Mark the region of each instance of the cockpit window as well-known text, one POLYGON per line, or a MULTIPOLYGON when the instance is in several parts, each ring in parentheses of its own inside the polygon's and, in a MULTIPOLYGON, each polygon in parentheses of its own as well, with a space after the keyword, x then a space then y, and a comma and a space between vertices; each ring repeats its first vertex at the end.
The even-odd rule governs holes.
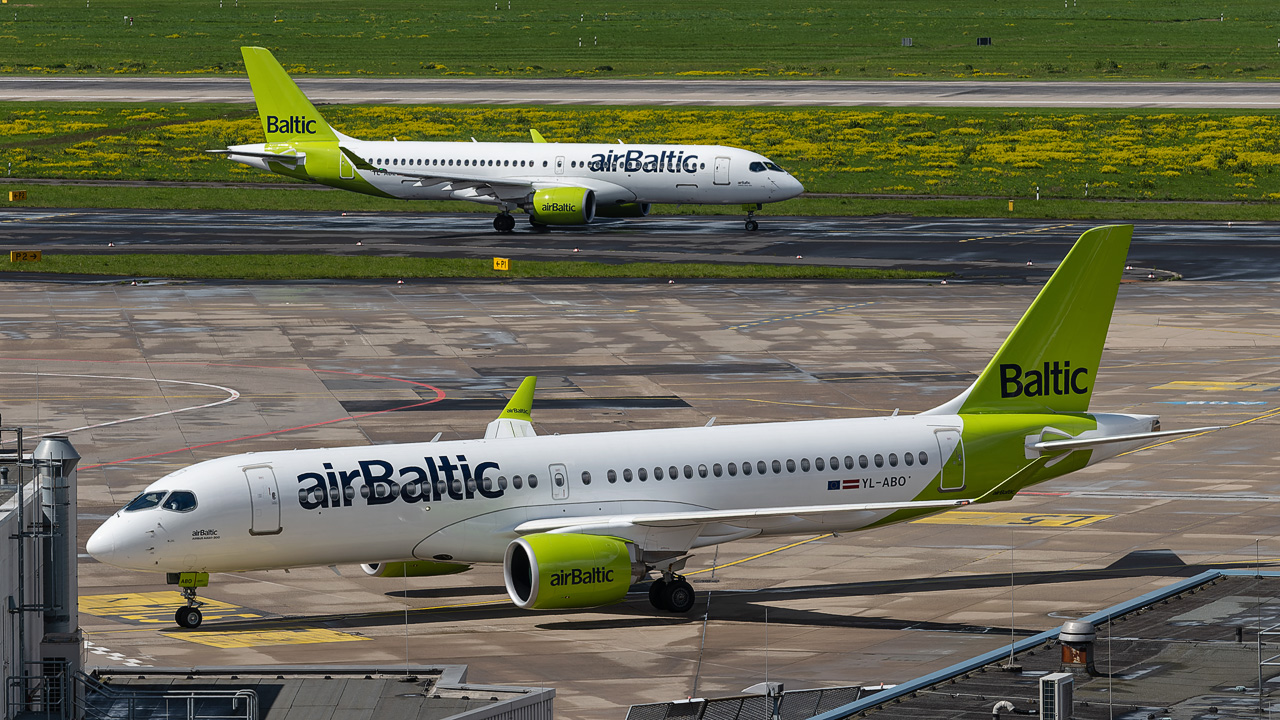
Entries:
POLYGON ((125 506, 124 511, 135 511, 153 508, 159 505, 168 491, 153 491, 151 492, 145 492, 136 497, 132 502, 125 506))
POLYGON ((780 166, 775 163, 771 162, 765 162, 764 164, 767 169, 780 172, 785 172, 780 166))
POLYGON ((750 163, 748 169, 752 172, 761 172, 765 171, 766 167, 766 163, 755 161, 750 163))
POLYGON ((186 491, 175 491, 168 496, 163 504, 163 508, 167 510, 179 512, 186 512, 195 509, 197 505, 196 497, 193 493, 186 491))

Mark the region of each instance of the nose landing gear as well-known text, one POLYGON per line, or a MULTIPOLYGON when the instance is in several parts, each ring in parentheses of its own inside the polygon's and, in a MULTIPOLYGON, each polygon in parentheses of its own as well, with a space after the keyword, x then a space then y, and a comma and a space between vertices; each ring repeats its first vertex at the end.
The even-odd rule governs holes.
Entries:
POLYGON ((762 204, 757 203, 754 208, 749 205, 745 206, 747 210, 747 217, 745 223, 745 229, 749 232, 753 232, 757 230, 759 226, 758 222, 754 218, 754 213, 762 208, 762 204))
POLYGON ((205 603, 198 601, 196 588, 208 586, 208 573, 198 572, 185 572, 183 573, 167 573, 166 578, 167 584, 174 584, 179 585, 181 594, 186 602, 185 606, 178 608, 175 613, 175 621, 181 627, 189 629, 198 628, 202 622, 202 613, 199 608, 205 603))

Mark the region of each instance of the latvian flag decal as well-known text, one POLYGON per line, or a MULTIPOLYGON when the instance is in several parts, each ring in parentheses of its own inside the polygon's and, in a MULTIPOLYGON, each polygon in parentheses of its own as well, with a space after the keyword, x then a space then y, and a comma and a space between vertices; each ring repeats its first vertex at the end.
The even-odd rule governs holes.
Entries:
POLYGON ((828 481, 827 486, 827 490, 856 489, 860 487, 860 479, 847 479, 842 481, 836 480, 828 481))

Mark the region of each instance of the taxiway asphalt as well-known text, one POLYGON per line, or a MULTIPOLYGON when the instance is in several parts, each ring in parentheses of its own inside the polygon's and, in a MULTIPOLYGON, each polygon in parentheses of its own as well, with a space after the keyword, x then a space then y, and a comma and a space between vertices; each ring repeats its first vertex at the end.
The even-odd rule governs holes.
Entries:
MULTIPOLYGON (((1043 280, 1082 232, 1105 222, 1002 219, 799 217, 761 216, 761 229, 753 234, 743 230, 742 219, 730 217, 650 217, 535 233, 522 221, 517 232, 503 236, 492 231, 488 214, 458 214, 194 211, 54 209, 10 211, 0 222, 0 236, 10 247, 72 253, 311 253, 394 256, 489 257, 536 260, 739 262, 795 263, 955 271, 966 280, 1043 280)), ((1130 261, 1137 267, 1171 271, 1188 279, 1280 281, 1280 222, 1137 221, 1130 261)))
MULTIPOLYGON (((558 104, 587 105, 989 107, 1152 108, 1280 108, 1280 83, 1204 82, 1143 82, 1109 81, 1084 82, 978 81, 742 80, 429 78, 299 77, 296 82, 314 103, 399 104, 558 104)), ((253 102, 249 82, 244 76, 203 78, 46 76, 0 78, 0 101, 151 102, 253 102)))
MULTIPOLYGON (((495 567, 435 579, 375 579, 352 567, 215 575, 204 628, 183 632, 172 623, 178 595, 159 576, 121 571, 81 557, 81 626, 110 664, 181 666, 254 663, 466 663, 485 683, 556 686, 560 718, 623 718, 627 704, 688 696, 701 658, 699 695, 732 694, 768 676, 792 688, 903 681, 1209 567, 1271 564, 1280 552, 1276 486, 1280 345, 1274 282, 1183 282, 1122 285, 1094 399, 1095 410, 1160 413, 1167 428, 1245 423, 1208 436, 1182 439, 1036 487, 1008 502, 842 537, 748 540, 697 553, 687 568, 699 593, 695 612, 684 618, 653 612, 641 591, 615 607, 567 613, 528 613, 508 603, 495 567)), ((198 460, 237 452, 479 436, 498 402, 529 372, 541 376, 533 417, 540 433, 732 423, 871 415, 924 410, 960 392, 987 360, 1037 291, 1031 284, 638 283, 449 283, 87 285, 13 282, 0 284, 4 369, 0 374, 4 421, 36 432, 69 431, 80 454, 80 538, 158 476, 198 460), (353 403, 420 404, 420 388, 404 379, 440 388, 452 405, 353 417, 353 403)))

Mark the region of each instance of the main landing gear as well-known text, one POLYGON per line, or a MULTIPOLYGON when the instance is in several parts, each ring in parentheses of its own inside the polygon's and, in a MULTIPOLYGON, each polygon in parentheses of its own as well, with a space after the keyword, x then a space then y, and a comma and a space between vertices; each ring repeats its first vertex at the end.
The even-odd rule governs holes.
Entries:
POLYGON ((684 557, 670 563, 661 569, 661 576, 651 584, 649 591, 649 600, 656 609, 682 614, 691 611, 695 602, 695 596, 693 588, 683 576, 677 573, 683 568, 688 558, 684 557))
POLYGON ((175 613, 175 621, 181 628, 192 629, 198 628, 202 622, 202 613, 199 608, 205 603, 198 600, 196 588, 208 586, 208 573, 186 572, 182 573, 166 573, 167 584, 178 584, 186 605, 177 609, 175 613))
POLYGON ((751 232, 758 230, 759 224, 754 218, 754 213, 758 210, 762 209, 762 204, 756 204, 754 208, 747 206, 747 217, 745 223, 745 227, 746 231, 751 232))
POLYGON ((649 592, 649 600, 656 609, 682 614, 687 613, 693 608, 695 601, 694 590, 688 581, 681 576, 673 576, 671 582, 661 578, 656 580, 651 584, 649 592))
POLYGON ((493 222, 494 230, 500 233, 509 233, 513 232, 516 222, 514 218, 509 212, 504 210, 502 213, 496 216, 493 222))

